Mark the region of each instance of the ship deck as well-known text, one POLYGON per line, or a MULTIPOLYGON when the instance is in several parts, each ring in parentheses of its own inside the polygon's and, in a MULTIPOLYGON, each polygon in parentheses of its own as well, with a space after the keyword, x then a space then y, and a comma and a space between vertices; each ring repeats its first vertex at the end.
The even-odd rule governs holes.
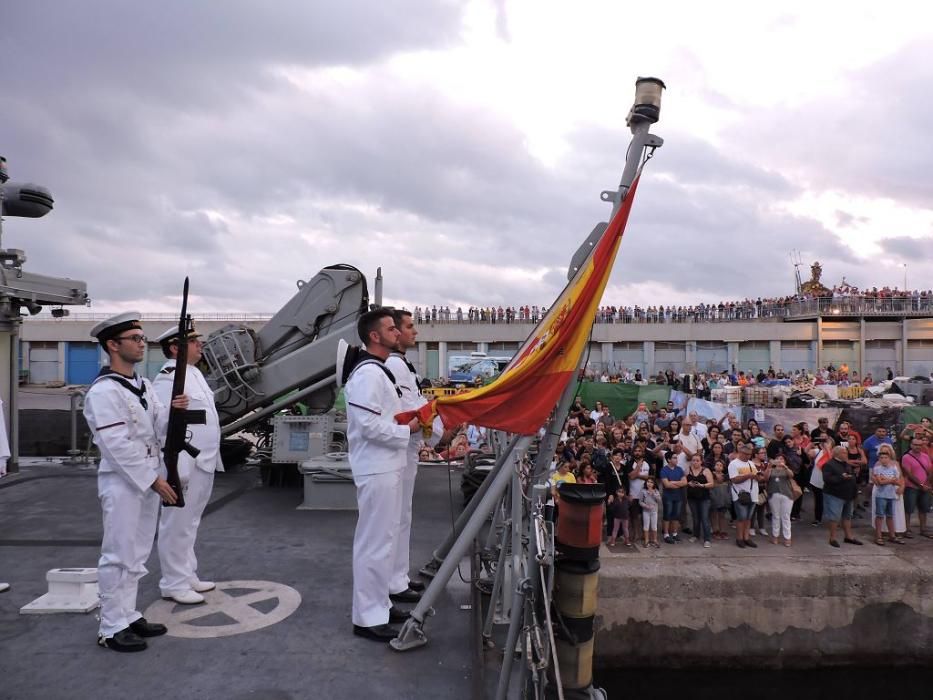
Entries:
MULTIPOLYGON (((351 552, 356 511, 296 511, 303 495, 299 489, 261 487, 258 470, 249 468, 218 475, 212 499, 201 525, 197 549, 200 575, 220 584, 201 606, 177 606, 159 600, 159 563, 154 549, 139 590, 139 608, 150 620, 168 623, 170 634, 151 640, 148 651, 123 655, 96 646, 96 614, 21 615, 18 610, 47 591, 46 571, 58 567, 96 567, 102 530, 94 469, 63 466, 53 461, 25 460, 19 473, 0 480, 0 580, 12 585, 0 598, 0 698, 13 700, 73 698, 224 698, 228 700, 286 700, 294 698, 386 698, 443 697, 452 700, 473 697, 475 683, 494 683, 496 674, 472 667, 470 585, 454 575, 425 625, 429 644, 404 653, 352 635, 350 618, 351 552), (298 608, 276 623, 260 626, 285 613, 294 601, 298 608)), ((459 477, 441 466, 422 469, 417 483, 412 546, 412 568, 423 565, 451 527, 451 508, 460 509, 459 477)), ((460 570, 469 581, 469 559, 460 570)))

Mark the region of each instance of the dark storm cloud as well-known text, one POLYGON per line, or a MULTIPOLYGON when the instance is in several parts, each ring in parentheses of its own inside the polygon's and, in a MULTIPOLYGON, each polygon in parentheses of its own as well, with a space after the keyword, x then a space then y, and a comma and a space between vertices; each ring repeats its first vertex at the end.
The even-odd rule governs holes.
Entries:
POLYGON ((931 246, 929 237, 925 239, 904 236, 883 238, 878 242, 884 252, 897 257, 903 260, 914 262, 929 261, 933 261, 933 246, 931 246))
POLYGON ((198 105, 211 109, 238 98, 236 88, 251 85, 273 65, 365 64, 395 51, 443 46, 457 39, 461 3, 432 0, 400 0, 389 3, 354 0, 327 2, 320 0, 286 0, 264 6, 251 0, 167 0, 157 3, 136 3, 119 0, 88 0, 84 2, 45 2, 39 0, 6 6, 0 30, 4 45, 5 81, 33 93, 42 89, 53 100, 60 89, 74 94, 112 91, 153 103, 176 100, 179 109, 198 105))
MULTIPOLYGON (((622 126, 614 130, 581 123, 567 137, 568 152, 554 165, 544 165, 529 152, 526 135, 498 113, 401 76, 384 60, 399 51, 439 49, 458 42, 459 12, 454 4, 412 0, 406 3, 294 3, 267 10, 246 2, 165 4, 149 7, 126 3, 63 4, 52 13, 44 3, 22 3, 4 15, 0 28, 9 57, 4 109, 5 149, 15 176, 50 185, 57 208, 45 221, 16 223, 16 232, 34 226, 25 246, 35 270, 86 279, 98 307, 137 298, 155 310, 176 297, 179 280, 188 273, 202 309, 274 311, 294 294, 295 282, 336 261, 357 265, 371 279, 378 265, 386 272, 386 298, 414 303, 549 304, 564 285, 568 260, 596 223, 610 214, 598 193, 617 184, 630 135, 622 126)), ((823 261, 828 275, 858 265, 847 246, 810 219, 790 216, 776 205, 800 193, 792 178, 689 135, 659 131, 668 141, 648 165, 613 279, 616 284, 655 282, 721 298, 785 294, 792 290, 791 247, 823 261)))
MULTIPOLYGON (((266 154, 290 150, 289 134, 263 133, 253 151, 240 153, 239 132, 222 126, 283 86, 274 70, 280 67, 365 66, 400 51, 433 49, 458 42, 460 3, 419 0, 391 3, 351 2, 290 2, 264 8, 250 2, 170 2, 151 5, 117 2, 19 3, 4 10, 0 33, 4 48, 4 153, 10 160, 13 177, 47 183, 56 197, 56 211, 44 221, 11 224, 9 240, 27 236, 30 265, 48 273, 87 278, 94 298, 109 300, 132 294, 156 299, 180 265, 206 268, 202 288, 214 289, 228 303, 237 303, 230 276, 242 273, 239 262, 248 249, 218 250, 227 228, 204 212, 233 199, 246 217, 260 209, 256 199, 275 209, 277 188, 273 177, 257 184, 253 164, 266 162, 266 154), (222 197, 200 157, 242 168, 241 177, 250 187, 222 197), (188 135, 213 142, 196 149, 185 139, 188 135)), ((266 272, 262 286, 271 286, 266 272)))

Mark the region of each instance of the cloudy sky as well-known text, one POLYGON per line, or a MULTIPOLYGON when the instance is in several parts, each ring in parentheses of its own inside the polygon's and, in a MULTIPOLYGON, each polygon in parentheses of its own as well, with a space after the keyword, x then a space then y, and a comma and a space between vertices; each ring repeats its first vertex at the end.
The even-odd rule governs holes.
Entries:
POLYGON ((647 168, 605 300, 612 304, 684 303, 793 293, 792 251, 823 264, 825 283, 902 286, 906 267, 909 287, 933 287, 926 271, 933 260, 933 148, 928 130, 933 118, 933 12, 905 2, 795 3, 641 3, 541 0, 279 0, 275 2, 180 0, 136 4, 119 0, 34 0, 9 4, 0 23, 3 58, 0 146, 14 179, 40 182, 53 190, 56 210, 42 220, 7 220, 2 244, 27 250, 27 270, 85 279, 95 310, 173 310, 184 274, 191 275, 194 311, 276 311, 293 295, 295 282, 334 262, 355 265, 371 279, 383 267, 386 301, 401 304, 545 304, 562 289, 570 256, 595 224, 609 214, 598 193, 618 184, 630 135, 624 124, 638 75, 655 75, 667 83, 661 122, 652 129, 666 140, 647 168))

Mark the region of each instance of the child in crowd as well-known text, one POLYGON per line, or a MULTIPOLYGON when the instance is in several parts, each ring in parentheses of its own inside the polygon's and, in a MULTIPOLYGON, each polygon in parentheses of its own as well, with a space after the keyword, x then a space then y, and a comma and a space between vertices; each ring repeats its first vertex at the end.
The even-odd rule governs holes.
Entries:
POLYGON ((714 539, 728 539, 727 526, 727 513, 731 505, 730 483, 727 477, 725 462, 721 460, 716 460, 713 467, 714 486, 711 492, 711 521, 714 539))
POLYGON ((633 546, 630 539, 629 522, 629 514, 631 501, 626 492, 625 488, 621 486, 616 491, 614 496, 609 505, 609 509, 612 520, 612 531, 608 543, 610 547, 615 545, 620 525, 623 532, 624 542, 625 546, 629 547, 633 546))
POLYGON ((644 547, 652 546, 658 549, 658 512, 661 502, 661 495, 657 488, 654 477, 650 477, 645 481, 645 485, 639 496, 639 504, 642 510, 644 541, 644 547))
POLYGON ((893 448, 889 445, 883 444, 878 450, 878 460, 872 470, 871 481, 874 486, 873 495, 875 502, 875 530, 876 538, 875 543, 880 546, 884 546, 884 540, 882 532, 882 524, 886 523, 890 542, 903 544, 904 540, 896 534, 894 522, 895 505, 897 498, 897 489, 901 484, 901 476, 893 452, 893 448))
POLYGON ((592 464, 587 463, 582 466, 577 477, 577 483, 586 484, 597 484, 597 476, 592 464))

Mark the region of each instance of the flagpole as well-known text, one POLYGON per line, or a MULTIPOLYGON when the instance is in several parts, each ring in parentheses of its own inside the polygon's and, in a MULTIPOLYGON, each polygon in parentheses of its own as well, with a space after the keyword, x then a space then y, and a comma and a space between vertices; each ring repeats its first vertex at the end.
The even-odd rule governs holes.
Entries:
MULTIPOLYGON (((395 639, 389 645, 397 651, 406 651, 428 643, 423 627, 426 617, 433 614, 433 605, 440 596, 490 514, 503 495, 532 440, 532 436, 523 436, 508 442, 498 460, 496 467, 487 477, 488 491, 474 496, 475 508, 465 519, 462 514, 450 536, 435 553, 431 564, 440 568, 395 639), (452 537, 457 537, 444 554, 452 537), (507 468, 511 458, 512 469, 507 468)), ((618 212, 638 174, 646 154, 663 145, 663 139, 649 133, 650 126, 659 119, 661 89, 665 87, 662 81, 652 78, 639 78, 636 82, 636 98, 627 120, 633 134, 619 186, 615 191, 601 192, 601 200, 613 203, 612 217, 618 212)), ((541 441, 533 475, 538 483, 545 482, 550 464, 554 456, 563 423, 577 390, 577 378, 571 377, 546 426, 545 434, 541 441)), ((597 226, 573 257, 568 278, 572 279, 595 248, 596 243, 606 230, 606 226, 597 226)), ((525 519, 522 499, 513 504, 511 516, 512 527, 518 530, 525 519)), ((511 663, 505 663, 496 696, 502 697, 508 688, 511 663)), ((525 613, 525 605, 513 605, 510 614, 510 628, 514 628, 525 613)), ((536 537, 534 518, 528 518, 528 538, 536 537)), ((584 369, 586 353, 584 351, 577 370, 584 369)), ((538 583, 525 577, 522 581, 534 587, 538 583)), ((522 664, 522 681, 527 677, 526 664, 522 664)), ((512 571, 513 581, 519 580, 519 572, 512 571)), ((529 562, 524 562, 524 569, 529 570, 529 562)), ((497 571, 497 576, 503 576, 505 571, 497 571)), ((506 655, 511 656, 511 650, 506 649, 506 655)), ((589 322, 592 330, 593 318, 589 322)))

